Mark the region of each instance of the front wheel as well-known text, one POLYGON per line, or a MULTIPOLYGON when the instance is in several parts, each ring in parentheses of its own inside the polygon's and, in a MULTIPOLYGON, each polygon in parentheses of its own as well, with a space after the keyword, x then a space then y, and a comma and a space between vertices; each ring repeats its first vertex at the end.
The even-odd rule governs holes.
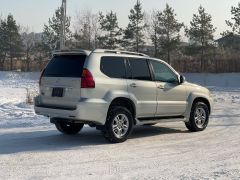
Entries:
POLYGON ((122 107, 115 107, 111 108, 108 114, 107 120, 105 125, 106 129, 103 131, 102 131, 105 138, 111 142, 116 143, 120 143, 126 141, 130 134, 131 134, 133 126, 133 119, 132 115, 126 108, 122 107))
POLYGON ((83 128, 84 124, 80 123, 76 123, 64 122, 56 122, 55 125, 58 130, 62 133, 64 134, 73 135, 78 134, 81 129, 83 128))
POLYGON ((208 107, 205 103, 201 102, 195 102, 191 110, 191 112, 189 122, 186 122, 185 124, 188 129, 193 132, 202 131, 207 127, 209 120, 209 111, 208 107))

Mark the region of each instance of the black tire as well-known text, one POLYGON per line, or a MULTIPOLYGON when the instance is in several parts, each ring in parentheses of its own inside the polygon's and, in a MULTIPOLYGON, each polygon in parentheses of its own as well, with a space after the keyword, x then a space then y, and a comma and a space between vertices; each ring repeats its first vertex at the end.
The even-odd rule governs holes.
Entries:
POLYGON ((191 127, 190 123, 189 122, 185 122, 185 125, 190 132, 192 128, 191 127))
POLYGON ((205 130, 208 124, 209 120, 209 111, 208 107, 205 103, 201 102, 198 102, 194 103, 191 110, 189 122, 185 122, 185 124, 188 130, 192 132, 196 132, 205 130), (197 113, 198 114, 200 115, 198 117, 197 113), (198 113, 197 112, 198 110, 198 113))
POLYGON ((127 139, 130 135, 132 131, 133 127, 133 119, 132 115, 129 110, 123 107, 114 107, 109 110, 109 111, 106 122, 104 131, 102 131, 104 137, 109 141, 113 143, 120 143, 126 141, 127 139), (121 124, 115 122, 117 121, 116 119, 118 116, 118 119, 121 119, 121 124), (122 133, 118 135, 117 135, 118 133, 122 133), (125 127, 124 129, 123 126, 125 126, 125 127), (128 125, 128 128, 126 128, 127 127, 128 125), (115 129, 114 127, 115 125, 115 129))
POLYGON ((64 134, 71 135, 75 135, 79 133, 82 128, 83 128, 84 124, 80 123, 76 123, 60 122, 56 122, 55 125, 58 131, 59 131, 64 134))

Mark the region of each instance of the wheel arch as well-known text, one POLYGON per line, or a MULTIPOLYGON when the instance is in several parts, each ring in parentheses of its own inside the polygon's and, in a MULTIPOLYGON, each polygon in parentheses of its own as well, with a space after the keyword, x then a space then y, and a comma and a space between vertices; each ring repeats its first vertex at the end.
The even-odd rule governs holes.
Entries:
POLYGON ((209 97, 204 94, 200 93, 191 93, 188 97, 187 101, 188 103, 187 108, 184 114, 185 118, 185 122, 188 122, 189 120, 191 111, 194 104, 194 103, 198 102, 202 102, 206 104, 209 110, 209 114, 211 113, 212 109, 212 102, 210 98, 209 100, 209 97))
POLYGON ((204 97, 196 97, 193 101, 192 106, 197 102, 202 102, 206 104, 208 108, 209 112, 210 115, 211 111, 211 107, 210 103, 208 99, 204 97))
POLYGON ((136 123, 135 119, 136 115, 136 108, 134 103, 131 99, 124 97, 118 97, 114 99, 113 99, 110 104, 108 109, 108 113, 112 107, 117 106, 121 106, 127 108, 131 113, 133 117, 134 123, 135 125, 136 123))

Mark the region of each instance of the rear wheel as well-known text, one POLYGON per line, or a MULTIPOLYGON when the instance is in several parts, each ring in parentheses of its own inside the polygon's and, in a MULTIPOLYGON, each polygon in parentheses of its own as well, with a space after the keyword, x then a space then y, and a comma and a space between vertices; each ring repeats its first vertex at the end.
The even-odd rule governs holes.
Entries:
POLYGON ((81 129, 83 128, 84 124, 80 123, 76 123, 60 122, 56 122, 55 125, 58 130, 62 133, 64 134, 73 135, 78 134, 81 129))
POLYGON ((129 110, 123 107, 114 107, 112 108, 111 108, 108 114, 107 120, 105 125, 106 129, 103 131, 102 131, 105 138, 111 142, 116 143, 120 143, 126 141, 130 134, 131 134, 133 126, 133 119, 132 115, 129 111, 129 110))
POLYGON ((193 106, 191 112, 189 122, 186 122, 185 124, 188 129, 193 132, 202 131, 207 127, 209 120, 209 110, 206 104, 202 102, 195 102, 193 106))

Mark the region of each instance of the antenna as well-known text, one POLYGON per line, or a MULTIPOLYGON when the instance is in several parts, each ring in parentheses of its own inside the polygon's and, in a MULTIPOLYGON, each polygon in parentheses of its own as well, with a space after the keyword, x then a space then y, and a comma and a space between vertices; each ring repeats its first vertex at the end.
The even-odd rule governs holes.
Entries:
POLYGON ((66 0, 62 0, 61 15, 62 13, 61 28, 60 43, 60 48, 61 50, 65 48, 65 32, 66 16, 66 0))

